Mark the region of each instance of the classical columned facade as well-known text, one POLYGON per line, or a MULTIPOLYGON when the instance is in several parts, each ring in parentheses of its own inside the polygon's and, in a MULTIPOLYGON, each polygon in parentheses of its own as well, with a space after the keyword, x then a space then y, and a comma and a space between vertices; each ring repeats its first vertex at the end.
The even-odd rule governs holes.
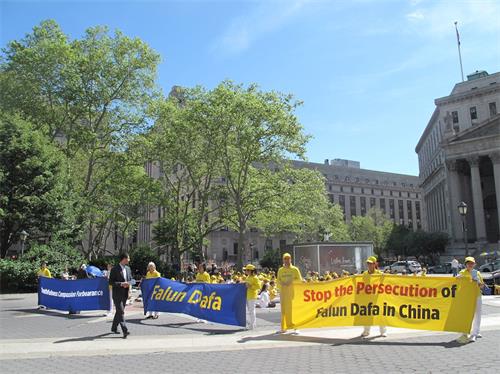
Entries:
POLYGON ((479 246, 484 243, 497 243, 500 239, 500 211, 498 207, 500 199, 500 116, 497 116, 476 127, 470 128, 446 140, 442 145, 445 154, 446 180, 448 187, 448 208, 451 224, 449 230, 451 237, 458 241, 464 241, 462 218, 459 214, 457 206, 462 201, 468 205, 468 212, 466 216, 466 221, 469 241, 477 242, 479 246))

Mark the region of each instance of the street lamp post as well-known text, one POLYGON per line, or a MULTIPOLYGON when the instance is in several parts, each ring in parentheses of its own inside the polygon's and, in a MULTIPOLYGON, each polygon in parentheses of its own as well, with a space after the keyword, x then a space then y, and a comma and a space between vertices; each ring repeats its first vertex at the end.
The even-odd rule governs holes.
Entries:
POLYGON ((466 220, 467 210, 468 208, 466 203, 462 201, 458 205, 458 209, 459 213, 462 217, 462 228, 464 235, 465 253, 465 257, 468 257, 469 253, 468 252, 468 248, 467 229, 467 225, 466 220))
POLYGON ((22 230, 19 235, 20 235, 21 245, 21 258, 24 254, 24 245, 26 240, 29 235, 25 230, 22 230))

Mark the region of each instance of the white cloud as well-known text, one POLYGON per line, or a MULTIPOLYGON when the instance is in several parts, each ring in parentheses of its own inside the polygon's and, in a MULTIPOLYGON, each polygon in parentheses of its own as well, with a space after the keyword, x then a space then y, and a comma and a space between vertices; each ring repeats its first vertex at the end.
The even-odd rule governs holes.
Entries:
POLYGON ((418 11, 415 11, 406 15, 407 19, 408 19, 411 21, 417 21, 422 20, 424 19, 424 15, 421 10, 416 10, 418 11))
POLYGON ((218 53, 230 54, 234 54, 242 52, 251 47, 253 43, 267 34, 275 31, 292 21, 295 17, 299 16, 306 6, 313 2, 312 0, 296 0, 292 1, 272 1, 261 3, 251 12, 243 16, 235 18, 229 25, 224 33, 215 40, 211 49, 218 53))

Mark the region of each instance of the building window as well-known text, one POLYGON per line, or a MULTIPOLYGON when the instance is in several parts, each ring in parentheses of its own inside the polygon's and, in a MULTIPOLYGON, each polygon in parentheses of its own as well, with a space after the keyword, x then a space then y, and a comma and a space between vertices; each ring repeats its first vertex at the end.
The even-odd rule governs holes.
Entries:
POLYGON ((395 218, 395 212, 394 199, 389 199, 390 216, 390 218, 394 220, 395 218))
POLYGON ((339 195, 339 204, 342 209, 344 218, 345 221, 345 196, 343 195, 339 195))
POLYGON ((344 192, 344 188, 342 185, 340 188, 341 193, 342 192, 344 192))
POLYGON ((354 189, 352 186, 350 189, 351 194, 352 193, 354 193, 354 189))
POLYGON ((470 107, 470 114, 471 120, 473 120, 477 119, 477 110, 475 106, 474 107, 470 107))
POLYGON ((362 188, 361 191, 362 194, 366 193, 365 192, 364 188, 362 188))
POLYGON ((376 202, 375 198, 370 198, 370 208, 371 208, 375 207, 376 203, 376 202))
POLYGON ((329 194, 328 197, 329 195, 329 199, 331 203, 334 203, 334 194, 329 194))
POLYGON ((408 226, 412 226, 412 219, 413 215, 412 202, 411 200, 407 200, 407 204, 408 218, 408 226))
POLYGON ((234 243, 233 244, 233 254, 236 255, 237 255, 238 251, 238 243, 236 242, 234 243))
POLYGON ((399 191, 399 197, 402 197, 402 193, 403 192, 399 191))
POLYGON ((495 116, 497 113, 496 102, 491 102, 490 104, 489 102, 489 107, 490 117, 495 116))
POLYGON ((351 216, 356 216, 356 201, 355 196, 350 196, 350 206, 351 216))
POLYGON ((330 184, 328 185, 329 191, 332 191, 332 185, 330 184))
POLYGON ((381 198, 380 201, 380 208, 383 212, 385 216, 386 213, 385 198, 381 198))
POLYGON ((458 112, 456 111, 454 111, 450 114, 452 114, 452 120, 453 124, 455 124, 459 123, 458 112))
POLYGON ((371 194, 374 195, 374 189, 371 189, 371 194))
POLYGON ((361 208, 361 215, 364 216, 366 215, 366 196, 365 198, 364 196, 360 198, 361 208))
POLYGON ((265 249, 266 251, 274 249, 273 248, 273 244, 272 239, 268 238, 266 238, 265 245, 265 249))
POLYGON ((399 216, 400 224, 404 223, 404 204, 403 200, 398 200, 398 206, 399 216))

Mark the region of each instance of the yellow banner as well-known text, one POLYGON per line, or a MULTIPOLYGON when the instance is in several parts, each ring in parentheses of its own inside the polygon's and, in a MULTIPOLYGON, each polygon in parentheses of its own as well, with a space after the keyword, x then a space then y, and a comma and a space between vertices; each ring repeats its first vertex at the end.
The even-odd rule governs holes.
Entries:
POLYGON ((476 299, 479 295, 479 288, 476 283, 464 278, 391 275, 379 274, 381 275, 357 275, 328 282, 312 283, 297 283, 282 290, 281 299, 283 317, 285 328, 313 328, 337 326, 370 326, 375 325, 427 330, 469 333, 476 306, 476 299))

